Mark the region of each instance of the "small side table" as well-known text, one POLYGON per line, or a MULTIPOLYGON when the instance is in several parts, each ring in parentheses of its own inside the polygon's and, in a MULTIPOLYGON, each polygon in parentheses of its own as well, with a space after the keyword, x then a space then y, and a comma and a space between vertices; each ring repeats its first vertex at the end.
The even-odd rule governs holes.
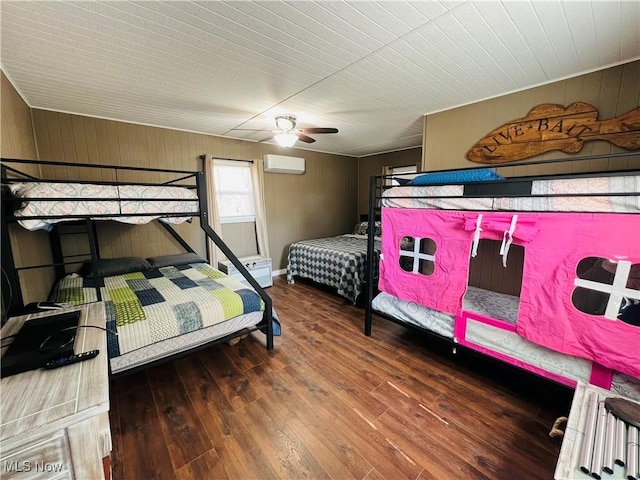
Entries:
MULTIPOLYGON (((110 478, 110 463, 111 441, 109 422, 109 394, 106 331, 96 328, 78 328, 74 349, 76 353, 97 349, 101 352, 93 359, 50 370, 39 369, 13 375, 0 380, 1 409, 0 424, 0 476, 4 479, 74 478, 81 479, 101 479, 110 478)), ((105 310, 102 301, 76 307, 25 315, 9 319, 0 332, 3 338, 18 332, 24 322, 31 319, 76 310, 81 310, 79 324, 105 327, 105 310)))

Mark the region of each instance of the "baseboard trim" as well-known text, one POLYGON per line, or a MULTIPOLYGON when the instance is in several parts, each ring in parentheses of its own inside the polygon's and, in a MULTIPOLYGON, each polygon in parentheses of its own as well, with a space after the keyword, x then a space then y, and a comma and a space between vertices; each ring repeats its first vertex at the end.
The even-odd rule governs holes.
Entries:
POLYGON ((288 272, 287 271, 286 269, 282 269, 278 270, 272 271, 272 277, 283 275, 284 275, 288 272))

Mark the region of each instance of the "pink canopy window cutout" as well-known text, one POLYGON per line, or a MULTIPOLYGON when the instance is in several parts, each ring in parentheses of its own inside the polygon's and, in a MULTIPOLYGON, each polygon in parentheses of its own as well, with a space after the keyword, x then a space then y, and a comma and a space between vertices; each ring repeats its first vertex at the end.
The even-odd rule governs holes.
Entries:
POLYGON ((400 242, 400 255, 399 260, 400 268, 405 271, 425 275, 432 275, 435 270, 435 256, 437 248, 436 242, 430 238, 417 238, 409 236, 404 236, 400 242))
POLYGON ((640 326, 640 263, 633 264, 625 260, 616 261, 597 257, 589 257, 583 259, 578 263, 575 282, 576 287, 572 295, 572 303, 580 311, 587 314, 612 319, 617 319, 635 326, 640 326))

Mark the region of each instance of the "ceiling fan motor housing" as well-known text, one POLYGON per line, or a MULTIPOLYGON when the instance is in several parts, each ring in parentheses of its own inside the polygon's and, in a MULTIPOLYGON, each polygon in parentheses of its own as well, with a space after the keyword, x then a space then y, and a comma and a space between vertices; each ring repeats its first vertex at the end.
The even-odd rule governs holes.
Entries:
POLYGON ((279 115, 275 117, 275 120, 277 128, 283 131, 291 131, 295 129, 297 123, 297 119, 295 115, 286 114, 284 115, 279 115))

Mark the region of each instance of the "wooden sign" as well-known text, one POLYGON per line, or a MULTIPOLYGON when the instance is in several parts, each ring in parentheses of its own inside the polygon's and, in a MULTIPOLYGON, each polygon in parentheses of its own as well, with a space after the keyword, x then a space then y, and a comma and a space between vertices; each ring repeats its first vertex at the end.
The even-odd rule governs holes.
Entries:
POLYGON ((558 150, 568 153, 577 153, 582 149, 584 142, 597 140, 606 141, 625 149, 632 150, 640 149, 640 106, 620 116, 599 122, 597 109, 588 103, 577 102, 566 107, 556 104, 541 104, 530 110, 526 117, 509 122, 491 132, 467 152, 466 158, 472 162, 495 164, 525 159, 551 151, 558 150))

